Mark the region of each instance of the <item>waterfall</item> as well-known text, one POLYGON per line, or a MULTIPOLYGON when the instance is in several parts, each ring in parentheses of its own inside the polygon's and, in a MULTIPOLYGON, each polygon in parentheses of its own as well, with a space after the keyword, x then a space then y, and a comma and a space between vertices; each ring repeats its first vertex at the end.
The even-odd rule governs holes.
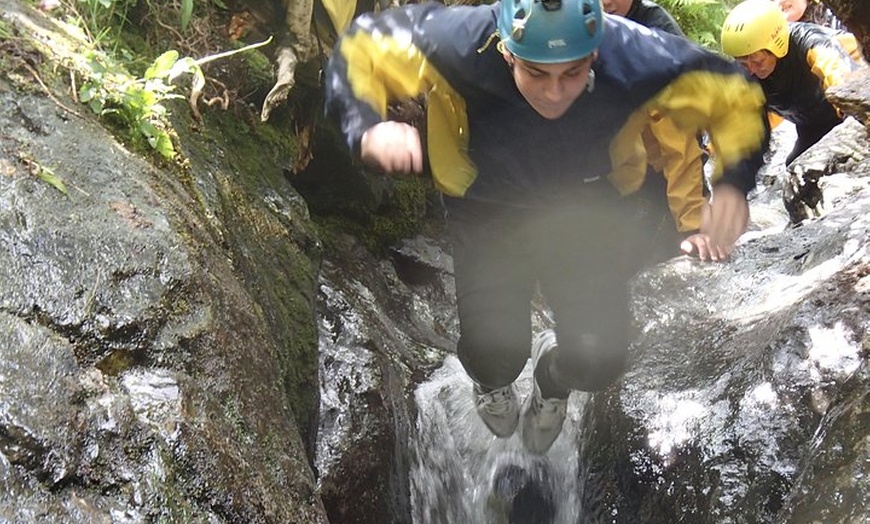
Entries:
MULTIPOLYGON (((500 439, 491 434, 475 412, 471 393, 472 383, 455 356, 450 356, 428 381, 420 385, 415 392, 418 414, 411 444, 412 460, 410 476, 413 524, 575 524, 580 521, 583 480, 578 465, 583 406, 589 395, 575 392, 571 395, 563 431, 547 454, 542 457, 525 451, 518 433, 507 439, 500 439)), ((531 390, 531 364, 527 364, 517 382, 521 403, 531 390)))

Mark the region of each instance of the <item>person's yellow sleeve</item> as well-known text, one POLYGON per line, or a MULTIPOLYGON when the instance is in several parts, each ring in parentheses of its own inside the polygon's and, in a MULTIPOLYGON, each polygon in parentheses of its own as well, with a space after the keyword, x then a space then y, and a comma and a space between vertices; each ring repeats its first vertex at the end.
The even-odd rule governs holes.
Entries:
POLYGON ((811 49, 807 52, 807 62, 811 69, 811 72, 822 81, 822 87, 824 91, 833 86, 842 83, 846 75, 853 71, 853 64, 850 63, 850 57, 844 57, 844 51, 834 46, 823 47, 819 46, 811 49))
POLYGON ((644 141, 647 151, 647 160, 657 172, 663 173, 666 179, 668 204, 679 231, 683 232, 694 231, 700 228, 700 212, 704 203, 703 188, 703 154, 696 136, 679 129, 672 120, 656 114, 652 116, 652 121, 644 133, 644 141))

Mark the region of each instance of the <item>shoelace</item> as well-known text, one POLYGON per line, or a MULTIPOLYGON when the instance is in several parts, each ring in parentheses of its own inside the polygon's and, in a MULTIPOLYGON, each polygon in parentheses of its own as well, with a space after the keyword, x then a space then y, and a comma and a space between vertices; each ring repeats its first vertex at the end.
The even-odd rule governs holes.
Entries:
POLYGON ((540 397, 538 391, 533 402, 536 413, 557 414, 562 415, 566 410, 567 400, 559 399, 544 399, 540 397))
POLYGON ((511 411, 511 394, 503 390, 496 390, 491 392, 483 394, 478 397, 478 405, 483 405, 484 409, 490 413, 498 415, 507 413, 511 411))

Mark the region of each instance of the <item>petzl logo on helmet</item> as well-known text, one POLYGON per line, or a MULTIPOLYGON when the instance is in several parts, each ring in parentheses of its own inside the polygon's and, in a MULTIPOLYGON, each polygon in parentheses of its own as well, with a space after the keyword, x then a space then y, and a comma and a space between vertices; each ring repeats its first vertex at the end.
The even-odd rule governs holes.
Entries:
POLYGON ((560 38, 561 39, 558 39, 548 40, 548 48, 551 49, 563 47, 564 47, 568 46, 565 40, 560 38))

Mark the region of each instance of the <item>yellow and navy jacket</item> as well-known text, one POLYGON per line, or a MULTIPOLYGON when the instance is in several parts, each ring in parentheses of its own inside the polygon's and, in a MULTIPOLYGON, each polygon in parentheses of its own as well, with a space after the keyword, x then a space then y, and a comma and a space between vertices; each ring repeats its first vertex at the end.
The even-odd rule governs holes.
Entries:
POLYGON ((643 182, 647 161, 641 134, 653 114, 667 115, 685 134, 708 129, 717 153, 716 179, 747 192, 755 187, 755 176, 769 137, 762 90, 740 67, 679 37, 653 31, 618 17, 605 16, 603 40, 593 67, 596 77, 594 89, 581 95, 561 118, 549 121, 535 112, 518 91, 507 64, 496 47, 499 4, 450 8, 431 1, 358 17, 337 44, 325 71, 326 113, 336 119, 351 151, 358 156, 361 137, 367 129, 386 119, 389 101, 425 95, 427 103, 427 144, 429 165, 437 187, 447 195, 522 206, 539 206, 568 201, 583 191, 584 183, 606 177, 625 195, 637 190, 643 182))
POLYGON ((774 71, 766 78, 761 81, 770 109, 798 126, 812 126, 841 121, 842 117, 824 96, 825 89, 842 82, 845 75, 861 66, 840 43, 841 34, 818 25, 798 22, 790 24, 790 33, 788 51, 784 57, 778 60, 774 71))

